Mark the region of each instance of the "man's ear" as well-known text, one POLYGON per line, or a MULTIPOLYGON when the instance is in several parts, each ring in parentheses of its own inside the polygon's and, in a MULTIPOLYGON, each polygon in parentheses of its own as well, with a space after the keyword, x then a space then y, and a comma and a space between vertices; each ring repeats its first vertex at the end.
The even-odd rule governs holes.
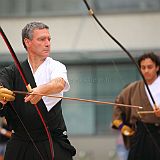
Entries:
POLYGON ((159 66, 157 66, 156 69, 157 73, 160 69, 159 66))
POLYGON ((27 48, 29 47, 30 41, 27 37, 26 39, 25 37, 24 42, 27 48))

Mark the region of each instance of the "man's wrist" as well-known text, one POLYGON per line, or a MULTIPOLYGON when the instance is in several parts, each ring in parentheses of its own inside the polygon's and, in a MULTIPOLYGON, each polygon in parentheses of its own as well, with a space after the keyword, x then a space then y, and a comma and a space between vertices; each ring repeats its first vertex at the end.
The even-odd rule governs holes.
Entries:
POLYGON ((123 121, 119 126, 118 129, 119 130, 121 130, 124 125, 123 121))
POLYGON ((3 109, 3 105, 0 101, 0 110, 2 110, 3 109))

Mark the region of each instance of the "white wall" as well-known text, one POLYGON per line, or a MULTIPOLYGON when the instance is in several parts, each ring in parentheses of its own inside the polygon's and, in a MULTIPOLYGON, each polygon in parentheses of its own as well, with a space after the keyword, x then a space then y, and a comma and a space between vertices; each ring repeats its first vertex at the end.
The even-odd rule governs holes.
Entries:
MULTIPOLYGON (((57 51, 64 51, 95 50, 115 50, 120 49, 100 28, 91 17, 87 16, 83 16, 79 17, 70 17, 36 18, 31 19, 27 18, 0 19, 0 24, 2 27, 17 54, 24 52, 24 50, 21 41, 21 30, 28 22, 33 21, 41 21, 49 25, 52 38, 52 50, 57 51)), ((159 42, 160 32, 160 13, 144 14, 134 14, 124 15, 126 14, 119 15, 97 16, 100 20, 112 35, 116 38, 128 49, 137 49, 137 50, 141 49, 156 48, 154 49, 160 48, 159 42)), ((8 50, 3 43, 2 39, 0 39, 0 53, 7 52, 8 50)))

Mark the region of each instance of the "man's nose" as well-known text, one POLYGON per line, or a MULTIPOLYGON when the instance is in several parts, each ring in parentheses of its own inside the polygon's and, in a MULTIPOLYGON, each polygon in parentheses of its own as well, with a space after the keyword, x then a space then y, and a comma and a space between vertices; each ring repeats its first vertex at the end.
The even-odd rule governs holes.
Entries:
POLYGON ((148 72, 148 68, 144 68, 146 69, 143 71, 148 72))
POLYGON ((50 41, 48 40, 45 41, 45 46, 50 46, 50 41))

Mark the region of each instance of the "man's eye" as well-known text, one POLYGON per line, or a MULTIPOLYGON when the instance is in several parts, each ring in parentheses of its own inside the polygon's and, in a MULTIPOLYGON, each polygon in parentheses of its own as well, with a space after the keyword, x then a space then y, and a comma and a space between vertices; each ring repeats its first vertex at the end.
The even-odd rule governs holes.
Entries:
POLYGON ((148 69, 152 69, 154 67, 152 66, 148 66, 148 69))
POLYGON ((42 38, 41 37, 40 41, 44 41, 46 39, 42 38))
POLYGON ((144 68, 146 67, 141 67, 142 70, 146 69, 144 68))

